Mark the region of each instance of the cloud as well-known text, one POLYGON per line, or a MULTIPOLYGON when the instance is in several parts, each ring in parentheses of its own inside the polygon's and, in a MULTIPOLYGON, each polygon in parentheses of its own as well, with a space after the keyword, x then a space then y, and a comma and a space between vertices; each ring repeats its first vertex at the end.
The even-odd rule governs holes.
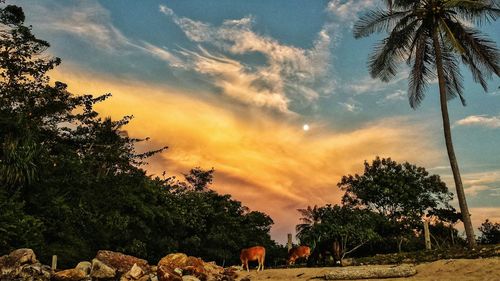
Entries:
MULTIPOLYGON (((492 171, 465 173, 461 175, 465 193, 469 196, 474 197, 479 195, 494 196, 500 196, 500 188, 498 187, 500 183, 500 170, 490 170, 492 171)), ((441 167, 436 167, 432 169, 448 169, 447 173, 441 173, 443 180, 449 184, 449 186, 454 186, 453 178, 450 172, 451 167, 447 166, 441 167)))
POLYGON ((277 109, 281 112, 288 112, 288 100, 285 95, 280 94, 282 85, 279 83, 272 83, 280 81, 273 81, 273 77, 265 78, 265 75, 261 73, 255 73, 247 71, 244 66, 238 61, 225 57, 212 55, 207 51, 202 48, 200 53, 185 51, 183 53, 189 55, 194 60, 194 64, 193 68, 200 73, 206 74, 214 78, 214 84, 221 89, 223 93, 230 97, 234 98, 248 104, 264 107, 277 109))
POLYGON ((374 7, 376 2, 375 0, 333 0, 328 3, 326 10, 330 13, 335 16, 337 20, 344 22, 353 22, 357 19, 360 12, 365 11, 369 8, 374 7))
MULTIPOLYGON (((426 130, 403 119, 394 118, 381 120, 347 132, 340 132, 312 123, 310 132, 303 132, 301 118, 285 115, 276 115, 254 107, 234 106, 211 94, 194 93, 169 87, 139 82, 129 77, 117 78, 96 73, 90 73, 70 68, 68 64, 52 75, 68 83, 71 91, 75 93, 113 93, 113 97, 98 107, 102 114, 116 118, 132 113, 136 117, 126 128, 131 136, 141 137, 150 136, 153 142, 140 145, 140 149, 152 149, 166 144, 170 147, 168 151, 150 160, 149 172, 159 174, 164 170, 177 176, 195 166, 216 168, 215 187, 217 191, 230 194, 254 210, 263 211, 271 215, 276 224, 272 231, 274 238, 286 237, 286 233, 292 233, 298 220, 296 209, 316 204, 339 203, 341 194, 336 185, 342 175, 363 171, 363 160, 371 160, 377 155, 385 157, 390 156, 400 161, 406 160, 419 164, 436 165, 442 161, 440 152, 427 139, 426 130)), ((223 61, 224 67, 239 69, 238 65, 231 61, 223 61)), ((220 56, 212 59, 206 55, 209 60, 221 60, 220 56)), ((204 67, 222 67, 210 65, 204 67)))
POLYGON ((460 120, 459 120, 455 122, 455 125, 462 126, 481 126, 491 128, 500 128, 500 116, 475 115, 472 115, 460 120))
POLYGON ((388 94, 383 98, 377 101, 376 103, 380 105, 391 103, 393 103, 406 100, 407 98, 407 91, 399 89, 393 92, 388 94))
POLYGON ((350 112, 355 113, 360 112, 362 108, 361 107, 360 103, 351 98, 349 98, 348 101, 344 102, 338 102, 339 105, 344 109, 350 112))
MULTIPOLYGON (((393 79, 388 82, 384 82, 379 79, 373 78, 370 76, 366 76, 358 81, 351 81, 346 83, 345 90, 349 92, 352 95, 368 94, 372 94, 377 93, 382 91, 386 91, 390 88, 407 79, 408 75, 408 71, 407 70, 403 71, 400 71, 393 79)), ((398 89, 397 91, 403 91, 398 89)))
POLYGON ((161 48, 147 42, 143 42, 142 44, 143 46, 134 44, 137 48, 141 49, 146 52, 153 56, 162 60, 166 62, 170 65, 174 67, 185 68, 187 67, 183 59, 175 55, 171 52, 164 48, 161 48))
POLYGON ((311 103, 315 101, 323 94, 328 92, 324 85, 332 81, 328 71, 330 66, 330 49, 335 39, 333 33, 336 26, 326 23, 318 33, 311 49, 305 49, 283 44, 271 37, 259 34, 253 30, 254 17, 249 16, 238 19, 225 20, 218 26, 179 16, 166 5, 159 5, 159 11, 170 18, 184 33, 189 40, 199 45, 198 50, 183 50, 179 52, 185 55, 186 60, 192 61, 192 69, 211 78, 214 85, 223 88, 223 94, 247 103, 273 108, 281 112, 290 113, 290 104, 295 103, 311 103), (265 58, 265 64, 257 65, 245 61, 241 56, 260 54, 265 58), (233 88, 229 81, 237 81, 237 85, 233 88), (235 71, 236 75, 229 75, 228 69, 235 71))
POLYGON ((34 14, 29 18, 33 20, 35 27, 50 33, 62 34, 69 34, 101 50, 116 54, 117 53, 123 54, 132 51, 140 51, 166 62, 173 67, 184 68, 186 67, 182 59, 166 49, 147 42, 137 42, 127 37, 117 28, 113 25, 109 11, 104 8, 99 2, 94 0, 73 2, 69 5, 64 3, 48 0, 41 3, 38 1, 26 1, 31 4, 26 6, 26 10, 34 14))
POLYGON ((394 93, 390 94, 388 94, 385 98, 385 100, 394 101, 405 100, 407 96, 407 95, 406 91, 402 90, 396 90, 394 93))
POLYGON ((488 191, 494 189, 490 186, 484 185, 472 185, 464 189, 466 195, 473 197, 477 196, 480 192, 488 191))
POLYGON ((111 23, 110 13, 95 0, 73 2, 71 6, 49 0, 42 4, 37 1, 27 1, 32 3, 25 8, 29 11, 33 11, 33 17, 30 18, 35 22, 35 26, 46 31, 59 33, 60 32, 71 34, 76 37, 80 38, 100 48, 110 51, 126 47, 130 41, 111 23))

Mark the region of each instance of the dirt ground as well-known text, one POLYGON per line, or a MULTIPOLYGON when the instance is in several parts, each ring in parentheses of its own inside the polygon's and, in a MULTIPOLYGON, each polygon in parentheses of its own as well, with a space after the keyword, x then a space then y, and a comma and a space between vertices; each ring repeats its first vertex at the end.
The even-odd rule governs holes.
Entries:
MULTIPOLYGON (((441 260, 429 263, 424 263, 416 265, 417 274, 411 277, 405 278, 369 279, 374 280, 386 281, 393 280, 411 280, 415 281, 426 280, 449 280, 456 281, 469 280, 474 281, 483 280, 500 281, 500 257, 492 257, 494 258, 472 259, 441 260)), ((335 268, 291 268, 289 269, 267 269, 262 272, 257 272, 254 270, 249 273, 243 272, 239 272, 239 280, 249 277, 251 281, 266 280, 266 281, 289 280, 322 280, 324 275, 331 270, 335 270, 335 268)))

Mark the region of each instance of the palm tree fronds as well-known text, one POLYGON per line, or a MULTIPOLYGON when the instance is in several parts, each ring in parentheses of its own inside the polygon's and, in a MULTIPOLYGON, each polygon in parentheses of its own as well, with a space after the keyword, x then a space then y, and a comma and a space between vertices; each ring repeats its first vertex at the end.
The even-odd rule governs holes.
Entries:
POLYGON ((458 96, 463 106, 467 105, 466 104, 465 99, 463 95, 463 82, 462 84, 463 77, 460 72, 459 66, 459 62, 457 56, 453 53, 453 49, 445 44, 442 44, 442 59, 445 79, 447 99, 450 100, 455 98, 458 96))
POLYGON ((447 25, 456 38, 461 44, 465 51, 463 55, 463 62, 469 66, 476 82, 480 83, 487 92, 486 82, 484 82, 484 76, 491 77, 493 73, 500 77, 500 54, 494 42, 488 39, 478 31, 471 28, 467 28, 458 23, 448 19, 444 19, 447 25))
POLYGON ((396 75, 399 62, 405 58, 410 51, 411 43, 413 40, 414 33, 418 26, 418 21, 415 20, 400 29, 392 32, 389 37, 383 40, 375 47, 375 51, 370 58, 369 63, 370 73, 373 78, 379 78, 383 81, 388 81, 396 75))
POLYGON ((409 87, 408 94, 410 106, 414 109, 418 107, 425 96, 425 91, 427 87, 429 80, 436 77, 431 68, 433 66, 434 62, 430 54, 432 49, 430 40, 424 35, 427 32, 421 31, 419 32, 420 36, 415 40, 415 53, 413 61, 414 62, 409 77, 409 87))
POLYGON ((488 23, 497 20, 500 15, 500 9, 499 4, 495 2, 490 0, 451 0, 444 2, 443 7, 452 11, 459 17, 468 21, 470 21, 481 26, 484 22, 488 23))
POLYGON ((355 24, 353 29, 354 37, 356 38, 360 38, 368 36, 372 34, 390 30, 398 20, 408 15, 412 11, 396 12, 379 10, 373 10, 362 16, 355 24))
POLYGON ((445 21, 441 18, 440 21, 440 26, 446 35, 444 38, 444 39, 448 41, 451 46, 455 49, 461 54, 463 54, 466 52, 465 51, 461 44, 456 38, 453 33, 448 26, 445 21))
POLYGON ((392 7, 396 9, 404 9, 413 8, 419 5, 421 1, 417 0, 393 0, 393 2, 392 7))

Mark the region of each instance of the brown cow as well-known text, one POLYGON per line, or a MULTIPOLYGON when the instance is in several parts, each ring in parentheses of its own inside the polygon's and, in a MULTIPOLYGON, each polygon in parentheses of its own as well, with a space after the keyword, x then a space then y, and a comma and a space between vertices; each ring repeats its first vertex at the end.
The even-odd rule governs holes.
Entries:
POLYGON ((287 263, 289 265, 293 265, 297 259, 301 258, 305 258, 306 262, 307 261, 311 253, 311 251, 310 247, 306 246, 301 246, 297 247, 291 248, 288 254, 287 263))
POLYGON ((240 259, 244 270, 246 266, 247 271, 249 271, 248 262, 251 261, 258 261, 258 266, 257 271, 262 270, 264 270, 265 250, 266 251, 264 247, 260 246, 255 246, 250 248, 244 249, 241 250, 240 259))

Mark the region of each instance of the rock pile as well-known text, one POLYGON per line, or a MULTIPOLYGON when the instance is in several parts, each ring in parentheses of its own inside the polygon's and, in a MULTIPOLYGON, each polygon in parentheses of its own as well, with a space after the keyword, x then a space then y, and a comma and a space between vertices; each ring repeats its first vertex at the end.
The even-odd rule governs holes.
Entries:
POLYGON ((166 256, 159 261, 157 268, 157 277, 159 281, 184 281, 188 280, 193 281, 199 280, 204 281, 233 281, 237 277, 236 271, 231 269, 225 269, 212 262, 205 262, 199 258, 188 256, 182 253, 174 253, 166 256))
POLYGON ((116 252, 100 250, 91 262, 85 261, 80 263, 74 268, 53 272, 50 267, 43 265, 36 260, 35 253, 30 249, 18 249, 8 255, 0 257, 0 281, 123 281, 233 281, 237 276, 235 267, 225 269, 212 262, 206 262, 201 259, 180 253, 170 254, 161 259, 157 266, 150 266, 146 260, 116 252))
POLYGON ((50 267, 43 265, 37 260, 34 252, 30 249, 16 249, 8 255, 0 256, 0 281, 14 280, 31 281, 49 281, 52 273, 50 267))

